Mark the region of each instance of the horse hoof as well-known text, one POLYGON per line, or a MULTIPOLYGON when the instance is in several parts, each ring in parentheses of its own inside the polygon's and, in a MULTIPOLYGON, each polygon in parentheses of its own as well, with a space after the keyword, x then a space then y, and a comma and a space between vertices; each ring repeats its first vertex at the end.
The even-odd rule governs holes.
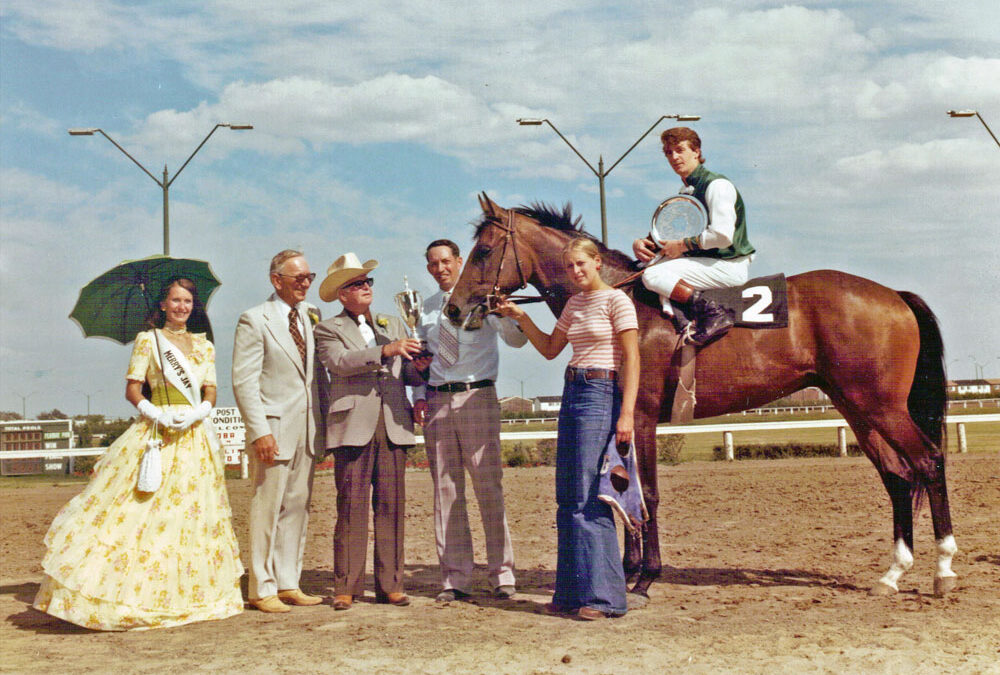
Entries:
POLYGON ((957 577, 951 576, 953 577, 935 577, 934 582, 934 597, 942 597, 956 588, 957 584, 957 577))
POLYGON ((645 608, 648 604, 650 600, 648 595, 629 592, 627 594, 627 607, 628 611, 631 611, 645 608))
POLYGON ((884 597, 893 595, 897 593, 898 589, 888 585, 881 581, 878 581, 869 591, 869 595, 872 596, 884 597))

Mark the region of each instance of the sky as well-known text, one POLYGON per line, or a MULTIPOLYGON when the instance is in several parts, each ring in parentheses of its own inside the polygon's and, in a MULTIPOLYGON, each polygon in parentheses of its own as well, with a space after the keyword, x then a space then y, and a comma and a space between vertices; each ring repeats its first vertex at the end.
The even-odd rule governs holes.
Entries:
MULTIPOLYGON (((468 250, 481 190, 505 208, 532 202, 571 203, 591 234, 601 232, 597 178, 549 127, 516 125, 517 117, 548 118, 593 166, 613 164, 661 115, 694 114, 709 168, 729 176, 746 202, 756 275, 835 268, 923 296, 941 321, 949 378, 1000 377, 1000 149, 977 118, 949 118, 948 109, 974 109, 1000 134, 1000 4, 984 0, 932 4, 899 1, 614 3, 607 0, 344 2, 301 0, 180 0, 171 3, 104 0, 3 0, 0 17, 0 411, 133 414, 123 395, 129 347, 84 336, 69 316, 82 286, 119 262, 163 252, 162 190, 103 136, 69 136, 68 128, 100 127, 159 179, 165 165, 172 176, 217 123, 253 123, 253 131, 217 130, 170 187, 170 254, 209 261, 222 283, 207 306, 216 336, 220 405, 233 405, 230 375, 233 330, 240 313, 269 297, 268 261, 279 249, 300 247, 319 274, 348 250, 378 261, 375 310, 395 314, 392 297, 407 280, 427 297, 436 290, 421 256, 428 241, 447 236, 468 250)), ((680 186, 662 156, 657 136, 666 119, 606 177, 609 244, 623 251, 647 231, 654 208, 680 186)), ((569 350, 548 363, 530 348, 502 350, 499 395, 558 395, 569 350)), ((318 300, 318 281, 309 297, 328 317, 341 308, 318 300)), ((555 319, 541 306, 531 313, 545 330, 555 319)))

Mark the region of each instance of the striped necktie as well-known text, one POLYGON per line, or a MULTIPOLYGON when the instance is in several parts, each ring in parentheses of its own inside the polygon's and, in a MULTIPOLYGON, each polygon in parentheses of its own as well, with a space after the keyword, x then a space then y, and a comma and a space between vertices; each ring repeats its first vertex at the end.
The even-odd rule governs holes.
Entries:
POLYGON ((459 342, 456 328, 447 317, 443 311, 450 298, 450 293, 445 293, 443 297, 442 308, 439 321, 438 355, 442 363, 447 367, 451 367, 458 361, 459 355, 459 342))
POLYGON ((294 342, 298 350, 304 366, 306 365, 306 343, 299 329, 298 313, 296 309, 292 308, 288 315, 289 321, 289 331, 294 342))

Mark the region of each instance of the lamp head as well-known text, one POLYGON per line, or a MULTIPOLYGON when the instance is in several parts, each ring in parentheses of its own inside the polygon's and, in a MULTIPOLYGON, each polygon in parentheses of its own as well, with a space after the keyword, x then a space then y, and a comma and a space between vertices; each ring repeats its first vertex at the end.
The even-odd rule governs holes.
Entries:
POLYGON ((74 128, 72 129, 68 129, 68 133, 72 136, 90 136, 100 130, 96 128, 74 128))
POLYGON ((533 126, 542 125, 544 121, 543 119, 531 118, 519 118, 516 120, 519 125, 526 126, 533 126))
POLYGON ((948 110, 947 113, 950 117, 955 118, 973 117, 977 115, 977 110, 948 110))

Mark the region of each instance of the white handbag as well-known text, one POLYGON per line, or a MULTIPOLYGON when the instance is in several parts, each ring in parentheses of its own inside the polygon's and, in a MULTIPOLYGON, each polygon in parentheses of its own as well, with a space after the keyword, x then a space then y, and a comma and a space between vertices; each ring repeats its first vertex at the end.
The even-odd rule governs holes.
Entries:
POLYGON ((155 438, 147 441, 140 463, 136 489, 140 492, 154 493, 162 483, 161 453, 162 439, 155 438))

